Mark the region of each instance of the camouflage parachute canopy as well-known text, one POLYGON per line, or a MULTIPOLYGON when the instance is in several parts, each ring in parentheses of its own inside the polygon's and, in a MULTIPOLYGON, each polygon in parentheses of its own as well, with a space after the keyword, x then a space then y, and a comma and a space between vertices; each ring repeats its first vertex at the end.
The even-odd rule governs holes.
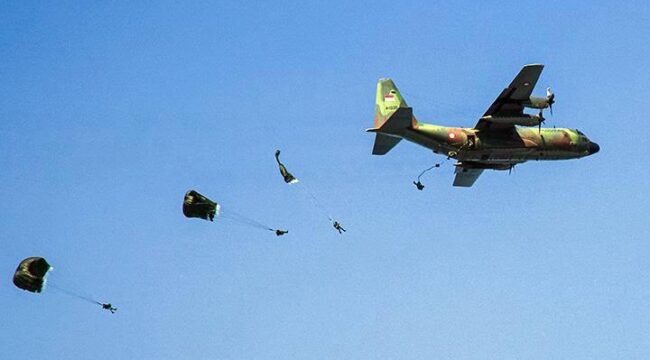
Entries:
POLYGON ((219 215, 220 205, 212 201, 194 190, 189 190, 185 195, 183 205, 183 214, 189 218, 199 218, 211 221, 213 221, 214 217, 219 215))
POLYGON ((51 268, 45 259, 41 257, 30 257, 23 260, 19 265, 14 275, 13 280, 14 284, 19 288, 32 292, 37 293, 41 292, 45 282, 45 277, 47 273, 51 268))
POLYGON ((276 150, 275 155, 276 160, 278 164, 280 172, 284 179, 285 183, 292 184, 299 182, 299 180, 288 171, 283 163, 280 161, 279 156, 281 152, 279 151, 281 150, 276 150))

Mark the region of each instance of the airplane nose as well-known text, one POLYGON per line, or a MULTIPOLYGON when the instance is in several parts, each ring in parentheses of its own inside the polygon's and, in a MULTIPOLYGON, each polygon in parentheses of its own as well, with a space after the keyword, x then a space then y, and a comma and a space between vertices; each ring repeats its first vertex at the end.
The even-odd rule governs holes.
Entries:
POLYGON ((595 154, 595 153, 599 152, 600 148, 600 147, 598 144, 594 142, 590 142, 588 147, 588 151, 589 155, 595 154))

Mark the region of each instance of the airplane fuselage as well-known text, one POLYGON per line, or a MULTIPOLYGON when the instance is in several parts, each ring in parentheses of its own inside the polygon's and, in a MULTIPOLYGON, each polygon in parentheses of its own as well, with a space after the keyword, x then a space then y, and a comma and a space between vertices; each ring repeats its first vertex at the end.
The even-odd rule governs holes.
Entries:
POLYGON ((599 150, 598 145, 590 141, 584 134, 577 130, 562 128, 544 128, 540 130, 536 127, 513 127, 509 130, 501 132, 490 132, 482 133, 479 129, 448 127, 416 122, 412 128, 404 129, 401 137, 430 149, 437 153, 445 155, 460 161, 476 163, 476 167, 483 163, 486 169, 509 169, 512 165, 531 160, 558 160, 579 158, 593 154, 599 150))

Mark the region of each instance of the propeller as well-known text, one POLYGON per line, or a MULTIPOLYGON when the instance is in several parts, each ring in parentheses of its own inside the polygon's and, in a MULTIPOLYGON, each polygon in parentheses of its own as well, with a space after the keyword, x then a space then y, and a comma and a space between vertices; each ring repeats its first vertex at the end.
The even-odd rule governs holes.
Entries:
POLYGON ((552 116, 553 114, 553 109, 552 105, 554 104, 555 100, 555 95, 552 91, 550 87, 547 87, 546 92, 547 103, 548 103, 551 114, 552 116))
POLYGON ((541 134, 541 127, 542 123, 544 123, 546 119, 545 119, 543 115, 543 111, 540 109, 538 116, 539 120, 538 121, 538 133, 541 134))
MULTIPOLYGON (((553 107, 552 107, 555 102, 555 95, 550 87, 547 87, 546 92, 546 100, 551 113, 552 116, 553 114, 553 107)), ((546 120, 543 115, 543 109, 540 109, 538 116, 539 116, 538 128, 538 132, 541 133, 541 126, 545 121, 546 120)))

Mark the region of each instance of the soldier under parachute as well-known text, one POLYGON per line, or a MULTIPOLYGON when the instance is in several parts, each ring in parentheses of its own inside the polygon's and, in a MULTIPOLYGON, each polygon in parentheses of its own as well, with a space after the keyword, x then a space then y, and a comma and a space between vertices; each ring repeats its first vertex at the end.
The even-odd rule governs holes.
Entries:
POLYGON ((334 221, 333 223, 333 227, 341 234, 346 231, 341 225, 338 221, 334 221))
POLYGON ((255 220, 230 210, 222 213, 221 209, 221 205, 211 200, 194 190, 190 190, 185 193, 183 204, 183 214, 189 218, 198 218, 206 220, 213 221, 215 217, 222 217, 241 224, 267 230, 274 232, 277 236, 281 236, 289 232, 285 230, 271 228, 255 220))
MULTIPOLYGON (((425 173, 434 168, 438 168, 443 164, 441 163, 437 163, 432 166, 424 170, 419 174, 417 178, 417 182, 415 181, 413 181, 413 183, 416 187, 419 190, 423 190, 425 186, 425 185, 421 183, 421 178, 425 173)), ((447 161, 449 159, 448 157, 447 161)))
MULTIPOLYGON (((34 293, 41 293, 46 283, 46 275, 52 268, 44 258, 40 257, 30 257, 23 260, 18 266, 14 275, 13 280, 14 284, 19 288, 34 293)), ((101 305, 103 309, 109 310, 113 313, 118 310, 109 303, 104 304, 92 299, 58 287, 53 285, 49 286, 71 296, 96 304, 101 305)))
POLYGON ((109 310, 113 315, 117 310, 117 308, 115 308, 109 303, 104 303, 100 304, 102 307, 104 309, 109 310))

